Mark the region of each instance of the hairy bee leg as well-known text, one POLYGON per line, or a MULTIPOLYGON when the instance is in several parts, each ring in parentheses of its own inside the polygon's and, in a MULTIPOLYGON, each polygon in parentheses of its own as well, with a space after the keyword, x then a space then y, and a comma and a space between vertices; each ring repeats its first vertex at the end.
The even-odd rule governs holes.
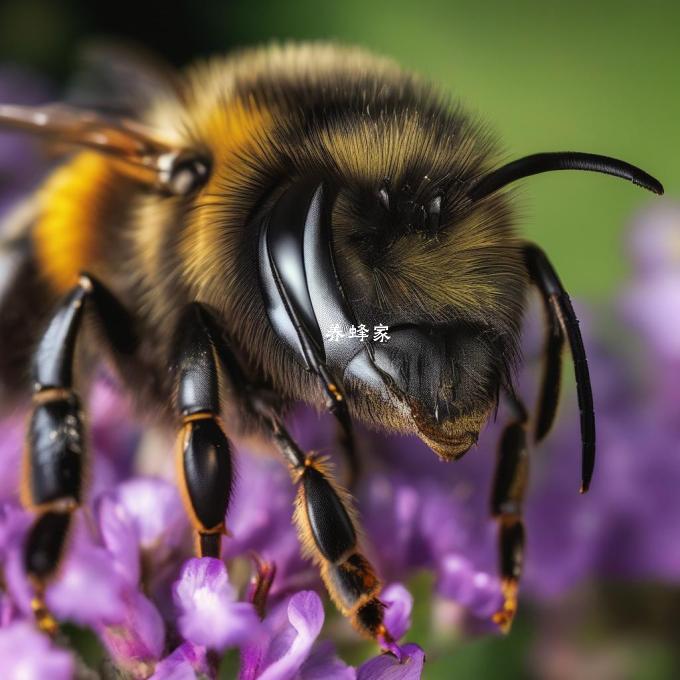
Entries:
MULTIPOLYGON (((527 268, 533 283, 542 295, 553 325, 558 325, 569 343, 574 367, 580 416, 582 447, 582 471, 581 494, 588 490, 593 472, 595 460, 595 422, 593 400, 588 365, 578 321, 569 298, 548 258, 540 248, 533 244, 525 244, 524 255, 527 268)), ((557 361, 554 356, 552 361, 554 365, 557 361)))
POLYGON ((172 362, 177 383, 176 405, 181 424, 178 440, 178 474, 185 506, 196 531, 198 556, 219 558, 221 549, 221 536, 226 533, 225 518, 232 492, 233 474, 231 447, 220 422, 219 369, 215 349, 203 310, 198 303, 191 303, 182 313, 176 331, 172 362))
POLYGON ((319 567, 322 579, 332 599, 342 614, 348 617, 356 630, 362 635, 387 642, 392 640, 383 623, 384 605, 379 599, 381 583, 373 567, 358 546, 357 532, 349 494, 336 485, 328 468, 321 462, 304 454, 276 416, 270 413, 266 414, 272 437, 288 463, 291 476, 297 487, 295 519, 304 553, 313 558, 319 567))
POLYGON ((508 395, 513 412, 513 420, 505 427, 499 443, 498 456, 491 497, 491 514, 498 521, 499 531, 499 556, 503 601, 501 609, 493 615, 493 619, 503 632, 509 632, 517 607, 517 599, 519 583, 522 571, 525 537, 524 527, 522 519, 522 507, 528 475, 527 414, 523 404, 513 395, 508 395))
POLYGON ((72 525, 73 513, 82 503, 85 452, 86 448, 81 404, 73 384, 73 368, 76 345, 87 301, 92 304, 103 326, 108 340, 115 349, 131 349, 135 343, 128 314, 109 292, 93 277, 82 274, 77 285, 64 299, 53 316, 39 343, 33 359, 33 408, 28 426, 23 474, 22 501, 25 506, 38 512, 38 517, 30 529, 24 548, 24 567, 34 590, 33 610, 40 628, 51 634, 56 633, 56 623, 44 605, 45 586, 56 573, 62 560, 72 525))

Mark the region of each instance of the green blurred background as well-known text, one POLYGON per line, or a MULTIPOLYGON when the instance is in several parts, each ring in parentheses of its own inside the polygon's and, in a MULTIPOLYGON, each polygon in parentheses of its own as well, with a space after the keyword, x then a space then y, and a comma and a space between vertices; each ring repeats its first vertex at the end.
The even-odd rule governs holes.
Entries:
MULTIPOLYGON (((17 62, 64 84, 75 62, 78 45, 95 37, 117 37, 144 44, 178 66, 190 62, 193 57, 273 40, 329 38, 372 48, 435 80, 487 122, 502 140, 509 159, 537 151, 580 150, 612 155, 640 165, 662 181, 671 197, 680 194, 680 3, 660 0, 644 2, 601 1, 541 2, 535 0, 472 2, 433 0, 413 2, 346 0, 329 4, 310 0, 230 3, 211 0, 168 2, 152 13, 150 3, 1 0, 0 5, 0 62, 17 62)), ((430 657, 426 678, 620 677, 659 678, 674 677, 677 657, 667 637, 680 609, 678 594, 668 597, 668 607, 647 615, 642 637, 634 621, 611 612, 612 597, 606 607, 580 606, 607 593, 586 588, 562 602, 543 608, 540 618, 526 606, 510 638, 460 642, 431 640, 427 597, 421 597, 415 613, 414 639, 441 651, 430 657)), ((621 234, 633 213, 654 198, 629 184, 593 174, 565 173, 534 177, 522 186, 521 205, 526 234, 544 246, 573 295, 595 301, 607 300, 627 274, 621 234)), ((627 591, 638 611, 645 612, 648 590, 627 591)), ((417 593, 426 594, 430 585, 424 576, 413 584, 417 593)))

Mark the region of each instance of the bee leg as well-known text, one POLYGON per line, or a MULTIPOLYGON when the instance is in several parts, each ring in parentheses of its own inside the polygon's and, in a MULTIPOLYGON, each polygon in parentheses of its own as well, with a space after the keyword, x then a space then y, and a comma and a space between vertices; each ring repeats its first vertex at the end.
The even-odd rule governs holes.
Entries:
POLYGON ((593 400, 588 365, 578 321, 569 298, 548 258, 542 250, 533 244, 525 244, 524 255, 527 268, 532 281, 542 295, 551 325, 551 340, 549 338, 546 368, 542 392, 544 396, 537 427, 536 435, 538 440, 547 432, 554 416, 558 397, 559 367, 559 355, 564 341, 557 335, 556 327, 560 329, 559 334, 567 339, 570 347, 574 368, 580 417, 582 448, 582 470, 581 493, 588 491, 593 472, 595 460, 595 424, 593 400))
MULTIPOLYGON (((313 370, 318 376, 325 394, 325 408, 334 416, 336 423, 336 439, 339 446, 339 450, 345 461, 347 468, 347 485, 350 489, 354 487, 360 474, 360 461, 356 451, 355 440, 352 423, 347 406, 347 402, 343 390, 336 380, 332 377, 327 367, 319 358, 314 351, 310 349, 310 364, 313 370)), ((304 329, 299 329, 301 334, 305 333, 304 329)), ((308 342, 312 348, 311 338, 308 342)))
POLYGON ((308 352, 309 364, 320 380, 325 396, 325 408, 335 417, 337 428, 336 436, 340 451, 347 466, 347 487, 352 488, 358 479, 360 472, 360 462, 356 450, 352 423, 347 406, 347 402, 342 388, 332 376, 327 366, 321 360, 314 348, 314 344, 301 324, 298 332, 304 337, 309 348, 308 352))
POLYGON ((23 553, 24 568, 34 589, 32 605, 39 628, 50 634, 56 633, 57 625, 43 601, 46 586, 56 573, 62 561, 72 526, 73 513, 82 504, 84 463, 86 449, 81 404, 73 384, 73 366, 76 345, 87 301, 93 305, 103 325, 107 338, 116 350, 128 350, 134 346, 129 315, 105 288, 91 276, 82 274, 77 285, 65 298, 52 318, 38 345, 33 358, 33 409, 28 426, 23 472, 22 499, 24 506, 37 511, 38 515, 28 534, 23 553))
POLYGON ((548 297, 542 296, 546 325, 546 334, 543 351, 543 363, 533 437, 536 443, 542 441, 549 432, 553 424, 556 414, 559 401, 562 367, 562 352, 564 348, 565 337, 558 319, 554 313, 548 297))
POLYGON ((334 382, 327 379, 327 372, 321 374, 325 387, 327 395, 326 407, 332 413, 336 420, 336 438, 340 452, 344 459, 347 467, 347 486, 351 489, 355 486, 361 470, 359 458, 357 454, 353 429, 343 392, 337 386, 334 382))
POLYGON ((216 352, 203 309, 197 302, 186 307, 179 320, 175 335, 172 363, 177 385, 176 406, 181 422, 177 451, 178 474, 185 506, 195 528, 197 541, 197 555, 219 558, 221 549, 221 536, 226 533, 225 519, 232 491, 233 475, 231 448, 219 419, 220 410, 219 387, 219 367, 216 352))
POLYGON ((499 551, 501 582, 504 601, 500 610, 494 614, 493 619, 503 632, 509 632, 516 611, 518 588, 522 570, 525 537, 522 516, 522 507, 528 474, 527 413, 522 403, 513 395, 508 395, 513 412, 513 420, 505 427, 499 443, 498 456, 491 497, 491 512, 499 526, 499 551))
POLYGON ((381 583, 373 567, 358 546, 356 519, 351 508, 351 499, 349 493, 337 486, 327 465, 319 460, 304 454, 275 414, 264 412, 272 438, 287 461, 293 482, 297 485, 296 507, 294 516, 304 553, 313 558, 320 568, 321 576, 332 599, 342 614, 348 617, 356 630, 363 635, 387 643, 393 642, 383 622, 384 605, 379 599, 381 583))

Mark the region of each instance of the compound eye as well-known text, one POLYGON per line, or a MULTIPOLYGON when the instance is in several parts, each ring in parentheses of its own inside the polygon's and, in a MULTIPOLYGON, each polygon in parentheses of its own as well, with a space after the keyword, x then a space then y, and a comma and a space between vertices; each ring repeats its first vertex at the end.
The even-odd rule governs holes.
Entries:
POLYGON ((209 176, 210 168, 208 161, 205 158, 196 156, 176 157, 169 170, 166 186, 167 190, 173 195, 180 196, 185 196, 195 191, 205 184, 209 176))
POLYGON ((433 233, 439 231, 441 215, 442 196, 440 194, 431 200, 427 208, 427 228, 428 232, 433 233))

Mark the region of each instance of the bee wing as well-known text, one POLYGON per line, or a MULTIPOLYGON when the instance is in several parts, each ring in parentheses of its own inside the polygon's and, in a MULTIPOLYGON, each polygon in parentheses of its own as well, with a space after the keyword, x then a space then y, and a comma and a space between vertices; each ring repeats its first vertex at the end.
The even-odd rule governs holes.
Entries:
POLYGON ((181 91, 178 74, 172 67, 139 46, 127 44, 121 41, 98 41, 87 43, 80 49, 75 73, 69 84, 65 101, 72 105, 110 115, 123 116, 139 119, 157 99, 181 101, 181 91))
POLYGON ((121 172, 142 183, 162 191, 176 193, 171 185, 172 173, 178 160, 186 157, 186 152, 163 140, 156 132, 129 118, 111 118, 91 110, 81 109, 62 104, 51 104, 43 106, 0 105, 0 128, 22 130, 45 137, 48 141, 56 144, 90 149, 111 157, 121 172))

